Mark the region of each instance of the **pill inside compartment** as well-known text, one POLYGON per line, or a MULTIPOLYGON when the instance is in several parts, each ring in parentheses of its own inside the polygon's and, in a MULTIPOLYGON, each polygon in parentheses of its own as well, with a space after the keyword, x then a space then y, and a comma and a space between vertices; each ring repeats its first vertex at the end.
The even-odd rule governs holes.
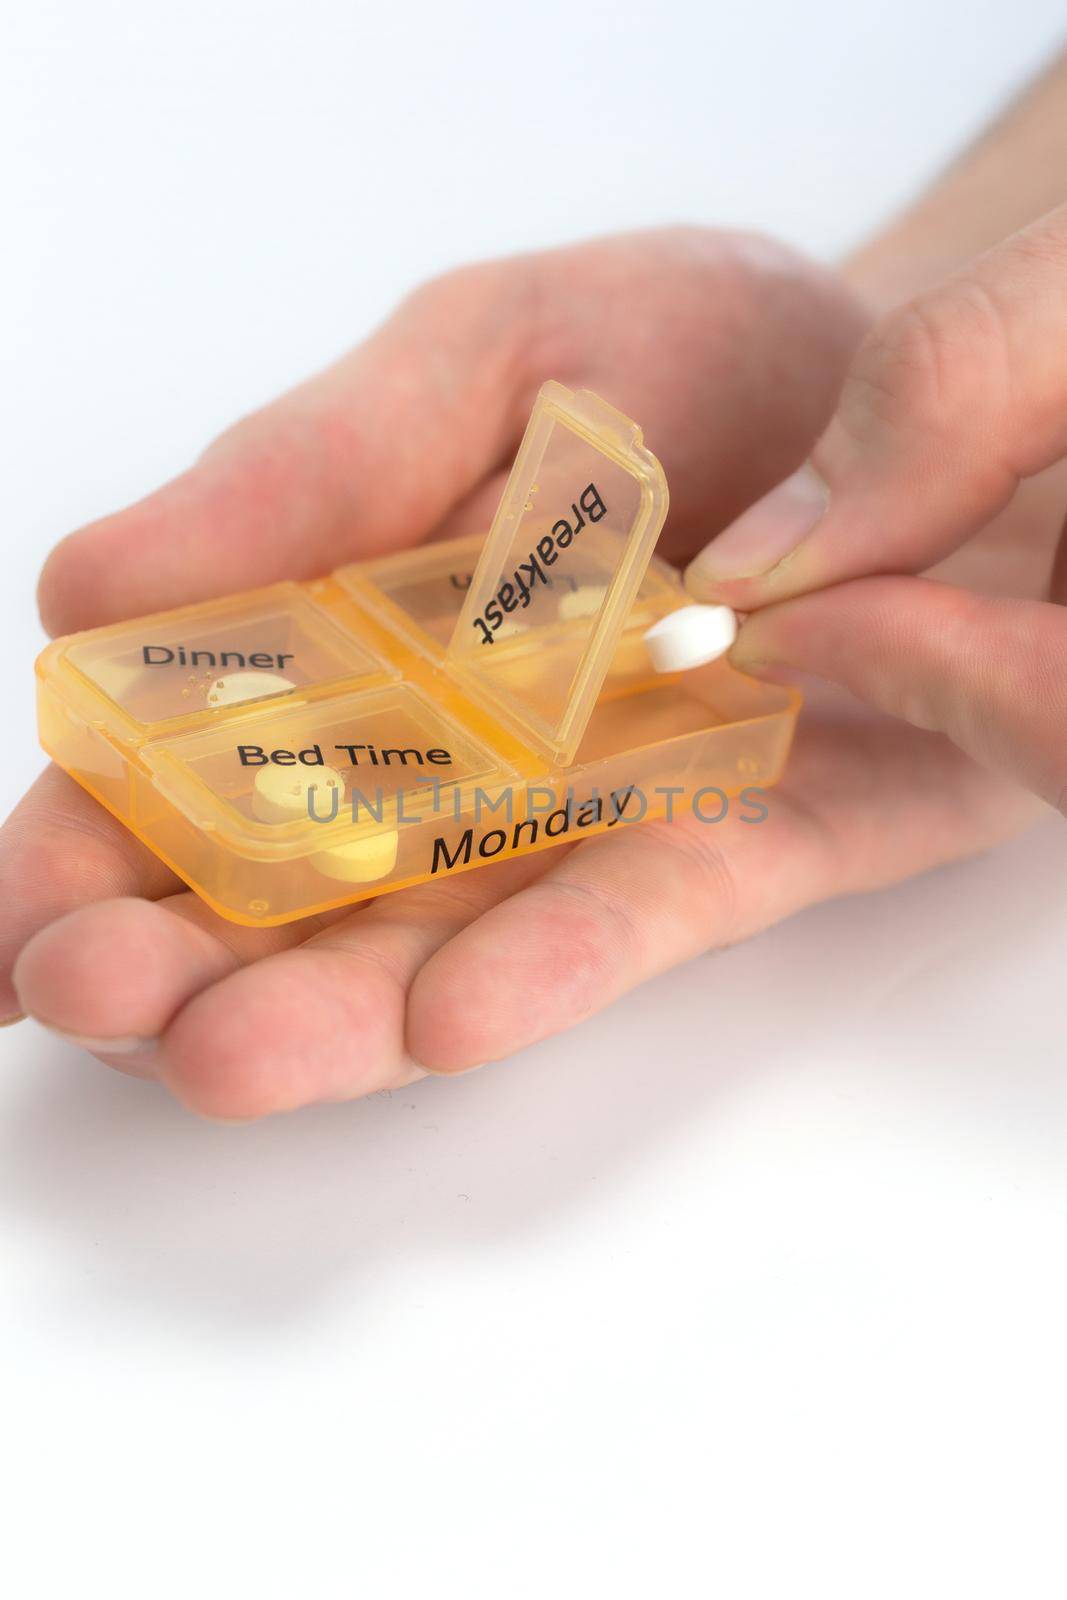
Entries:
POLYGON ((146 744, 141 754, 160 797, 240 857, 265 862, 301 861, 321 876, 350 884, 373 883, 402 872, 406 840, 440 819, 451 819, 470 803, 476 789, 493 796, 511 774, 500 757, 412 687, 398 682, 381 689, 334 694, 309 703, 248 708, 215 726, 146 744))
MULTIPOLYGON (((537 595, 536 624, 500 628, 482 679, 493 695, 492 716, 513 709, 511 727, 523 740, 530 725, 551 726, 567 696, 608 595, 618 560, 617 541, 598 536, 595 527, 566 563, 546 570, 543 595, 537 595)), ((448 541, 339 569, 333 577, 366 610, 436 666, 444 663, 484 541, 480 535, 448 541)), ((662 684, 643 639, 648 628, 687 600, 679 575, 667 562, 652 558, 617 642, 598 698, 603 702, 662 684)), ((462 685, 475 702, 485 699, 480 686, 468 680, 462 685)))
MULTIPOLYGON (((478 534, 338 569, 334 576, 338 583, 424 653, 438 658, 451 640, 485 537, 478 534)), ((594 618, 601 607, 612 572, 608 564, 615 552, 577 551, 570 570, 546 573, 547 602, 541 620, 566 624, 594 618)), ((625 631, 637 637, 662 615, 678 606, 684 593, 674 568, 654 557, 644 575, 625 631)), ((619 670, 632 665, 636 653, 647 664, 647 654, 628 640, 616 651, 619 670)), ((517 627, 504 630, 504 639, 518 637, 523 630, 517 627)))
POLYGON ((395 670, 342 628, 295 584, 284 583, 260 591, 178 609, 74 638, 65 649, 65 662, 103 694, 129 720, 146 727, 183 720, 341 680, 382 683, 396 676, 395 670))
MULTIPOLYGON (((610 609, 619 605, 615 587, 619 563, 618 528, 589 525, 583 529, 578 543, 564 550, 550 584, 539 585, 526 604, 507 610, 515 585, 505 577, 497 591, 505 596, 502 608, 491 601, 480 614, 467 620, 476 641, 480 632, 486 637, 465 653, 452 650, 448 661, 470 693, 482 693, 514 724, 529 729, 540 747, 567 764, 568 726, 579 726, 594 705, 661 683, 643 639, 648 627, 681 604, 685 596, 676 572, 658 561, 645 572, 629 610, 620 617, 615 609, 615 641, 601 682, 589 684, 591 652, 598 650, 610 609), (503 608, 503 622, 493 626, 503 608)), ((506 557, 505 572, 522 568, 513 551, 528 533, 520 527, 506 557)), ((631 512, 622 490, 604 490, 612 505, 621 505, 624 523, 631 512)), ((630 483, 620 471, 619 476, 628 491, 630 483)))

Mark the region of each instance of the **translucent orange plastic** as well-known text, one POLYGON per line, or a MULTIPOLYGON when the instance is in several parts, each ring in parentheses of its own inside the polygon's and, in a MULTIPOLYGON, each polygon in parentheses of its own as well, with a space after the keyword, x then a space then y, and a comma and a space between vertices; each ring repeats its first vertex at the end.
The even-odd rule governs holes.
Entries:
POLYGON ((489 535, 441 543, 341 568, 324 580, 279 585, 70 636, 50 644, 37 661, 40 740, 47 752, 225 918, 247 924, 269 925, 667 813, 711 790, 729 796, 774 783, 785 762, 799 704, 797 692, 746 679, 721 662, 672 679, 656 676, 642 641, 646 628, 687 601, 674 570, 650 556, 667 511, 667 483, 634 424, 595 396, 550 383, 542 389, 489 535))

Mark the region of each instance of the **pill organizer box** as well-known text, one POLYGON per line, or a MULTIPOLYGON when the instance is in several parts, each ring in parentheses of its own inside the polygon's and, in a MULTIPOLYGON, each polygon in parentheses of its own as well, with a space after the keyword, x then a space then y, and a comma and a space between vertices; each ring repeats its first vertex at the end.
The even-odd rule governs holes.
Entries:
POLYGON ((795 691, 742 677, 723 661, 672 677, 657 676, 642 640, 647 628, 688 601, 675 571, 652 555, 667 509, 666 478, 633 422, 590 393, 547 382, 541 390, 489 535, 442 542, 342 567, 319 581, 283 583, 61 638, 37 659, 40 738, 46 752, 222 916, 246 924, 275 924, 659 815, 690 802, 710 821, 722 811, 701 790, 732 796, 775 782, 787 756, 800 698, 795 691))

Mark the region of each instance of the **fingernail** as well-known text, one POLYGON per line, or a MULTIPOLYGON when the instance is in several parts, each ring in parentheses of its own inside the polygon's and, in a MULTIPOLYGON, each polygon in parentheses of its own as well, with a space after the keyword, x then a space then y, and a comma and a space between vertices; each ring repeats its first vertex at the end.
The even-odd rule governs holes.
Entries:
POLYGON ((132 1064, 149 1065, 157 1054, 158 1040, 139 1036, 119 1036, 112 1038, 100 1038, 79 1035, 56 1028, 50 1030, 67 1042, 78 1046, 95 1055, 119 1057, 132 1064))
POLYGON ((828 487, 811 466, 806 464, 743 513, 694 559, 685 573, 686 588, 699 600, 715 598, 722 583, 764 575, 793 553, 825 513, 829 497, 828 487))
POLYGON ((432 1067, 425 1069, 427 1076, 445 1078, 453 1078, 477 1072, 483 1069, 490 1062, 479 1062, 462 1068, 454 1067, 432 1067))
POLYGON ((747 639, 742 631, 728 657, 729 663, 740 671, 750 675, 759 676, 763 673, 776 671, 779 665, 767 651, 758 647, 754 648, 751 640, 747 639))

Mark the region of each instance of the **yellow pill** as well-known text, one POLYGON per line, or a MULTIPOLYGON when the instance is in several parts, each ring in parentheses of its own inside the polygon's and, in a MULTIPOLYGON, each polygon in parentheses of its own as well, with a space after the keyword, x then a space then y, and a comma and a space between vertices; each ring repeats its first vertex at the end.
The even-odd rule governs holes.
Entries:
POLYGON ((558 614, 561 620, 568 621, 584 619, 595 615, 602 606, 607 591, 603 585, 581 585, 576 589, 565 593, 560 597, 558 605, 558 614))
POLYGON ((332 820, 336 801, 337 814, 342 809, 344 794, 344 780, 338 772, 327 766, 297 768, 270 763, 259 768, 255 777, 252 794, 252 811, 258 820, 268 822, 286 822, 302 818, 308 820, 312 813, 321 821, 332 820))
POLYGON ((383 877, 392 871, 397 859, 399 836, 397 830, 387 830, 353 843, 313 854, 309 861, 325 876, 347 882, 371 882, 383 877))

